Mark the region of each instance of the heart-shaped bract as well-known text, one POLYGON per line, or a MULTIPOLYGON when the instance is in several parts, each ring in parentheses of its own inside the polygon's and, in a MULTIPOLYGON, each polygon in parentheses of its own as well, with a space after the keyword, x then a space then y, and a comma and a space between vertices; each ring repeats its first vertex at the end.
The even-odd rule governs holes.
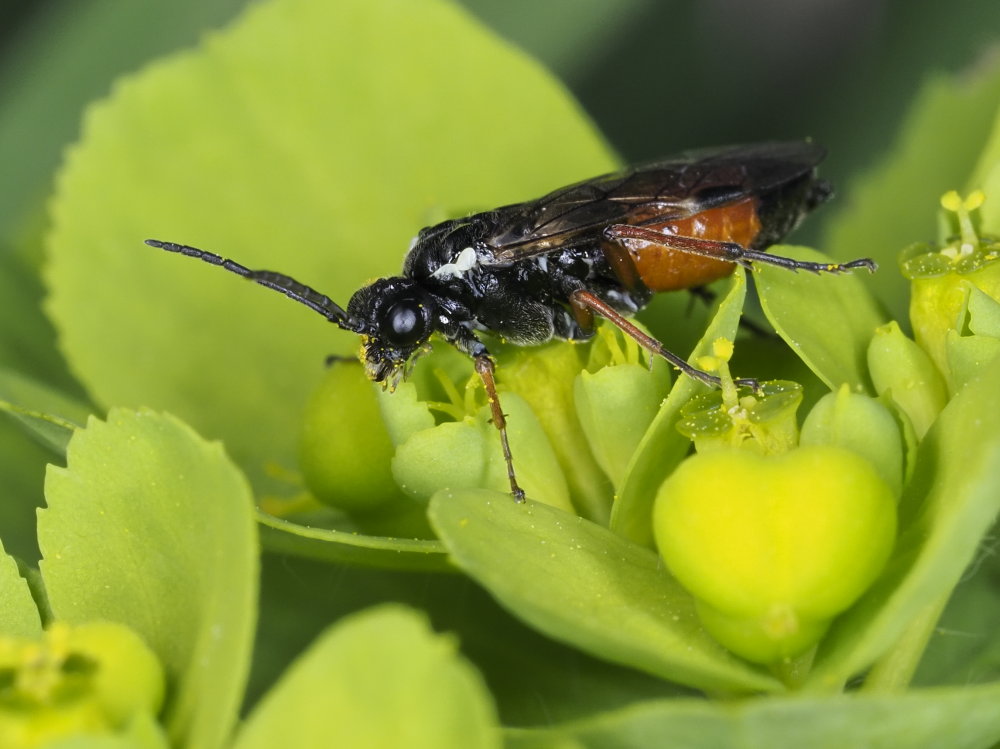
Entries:
POLYGON ((845 449, 825 445, 798 448, 782 454, 762 456, 747 451, 729 450, 699 454, 687 459, 660 487, 654 511, 654 530, 659 552, 674 575, 697 600, 704 627, 732 651, 756 662, 771 662, 803 652, 822 636, 830 620, 850 606, 870 586, 884 566, 893 545, 896 527, 896 507, 893 493, 867 460, 845 449))

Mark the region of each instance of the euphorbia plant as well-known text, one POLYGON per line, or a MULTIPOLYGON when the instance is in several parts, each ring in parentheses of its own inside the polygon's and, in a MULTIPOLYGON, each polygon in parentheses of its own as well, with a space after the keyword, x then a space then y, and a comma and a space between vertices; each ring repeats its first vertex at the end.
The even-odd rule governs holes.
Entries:
MULTIPOLYGON (((851 442, 850 428, 863 433, 872 426, 859 418, 843 430, 825 425, 811 429, 812 445, 796 446, 795 398, 788 409, 787 391, 801 398, 794 388, 778 388, 774 395, 739 394, 725 365, 732 353, 731 342, 721 339, 714 344, 714 356, 702 358, 703 365, 720 371, 722 378, 716 417, 705 425, 728 435, 729 444, 701 439, 698 455, 687 458, 659 488, 653 519, 657 547, 674 576, 695 596, 702 624, 726 647, 754 662, 773 663, 799 656, 820 641, 831 620, 855 602, 882 570, 892 548, 896 529, 896 496, 866 457, 836 443, 851 442)), ((685 431, 697 433, 697 420, 707 421, 705 410, 685 423, 685 431)), ((810 415, 821 421, 829 409, 821 399, 810 415)), ((892 446, 892 433, 879 443, 892 446)), ((889 416, 888 429, 897 429, 889 416)))
MULTIPOLYGON (((764 267, 752 272, 763 314, 789 347, 766 365, 782 379, 756 392, 712 391, 650 359, 613 330, 601 329, 594 343, 531 349, 495 346, 514 451, 532 502, 512 502, 482 392, 463 358, 435 349, 394 394, 373 389, 348 356, 357 343, 282 300, 141 247, 147 235, 175 238, 291 273, 342 299, 372 275, 394 272, 413 231, 444 216, 514 201, 614 168, 617 161, 562 89, 525 57, 501 43, 445 2, 275 0, 253 8, 231 29, 120 83, 111 98, 95 105, 59 177, 48 240, 48 308, 68 362, 96 405, 81 405, 35 382, 5 374, 7 406, 55 451, 39 532, 44 561, 38 571, 2 565, 8 651, 28 652, 43 620, 51 636, 108 621, 135 634, 163 668, 166 690, 162 711, 152 689, 135 689, 136 705, 109 710, 105 692, 83 679, 80 703, 101 719, 102 737, 141 746, 268 746, 275 742, 471 746, 508 745, 667 743, 796 746, 832 736, 845 747, 892 735, 893 744, 988 745, 1000 736, 998 672, 969 652, 959 662, 983 668, 984 685, 947 687, 946 640, 933 634, 942 611, 1000 612, 991 589, 959 584, 1000 503, 1000 406, 995 289, 973 271, 936 262, 933 278, 915 278, 913 326, 884 313, 907 303, 884 293, 900 247, 883 217, 847 213, 821 247, 880 259, 880 277, 817 277, 764 267), (459 630, 468 661, 416 614, 395 609, 351 618, 325 636, 236 724, 251 658, 259 551, 255 520, 265 549, 311 558, 307 606, 281 613, 267 595, 257 666, 292 632, 304 640, 316 618, 409 591, 439 627, 459 630), (526 720, 525 693, 559 715, 526 720), (354 566, 389 569, 351 586, 354 566), (460 581, 474 580, 501 608, 460 581), (226 446, 202 440, 181 418, 226 446)), ((659 338, 698 325, 692 360, 724 368, 726 341, 735 341, 734 373, 759 377, 756 351, 775 351, 774 341, 739 331, 748 279, 741 270, 718 285, 704 326, 679 311, 642 320, 659 338)), ((949 197, 940 246, 962 258, 997 230, 996 146, 986 146, 977 172, 987 200, 949 197)), ((868 203, 929 217, 936 207, 886 189, 868 203)), ((32 708, 65 738, 81 733, 57 700, 32 708)), ((816 250, 783 246, 781 253, 823 262, 816 250)), ((949 153, 951 132, 935 136, 935 154, 949 153)), ((96 680, 105 661, 99 652, 85 662, 96 680)), ((274 670, 256 679, 255 696, 272 686, 274 670)))

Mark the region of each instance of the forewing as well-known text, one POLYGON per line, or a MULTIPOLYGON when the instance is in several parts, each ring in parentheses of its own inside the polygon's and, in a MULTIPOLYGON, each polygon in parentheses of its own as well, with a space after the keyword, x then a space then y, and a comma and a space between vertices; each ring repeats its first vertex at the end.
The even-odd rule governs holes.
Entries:
POLYGON ((497 230, 485 242, 493 249, 497 262, 505 263, 547 253, 591 239, 598 239, 605 228, 613 224, 644 225, 685 218, 705 210, 766 191, 810 172, 823 159, 824 151, 819 145, 807 142, 756 144, 686 152, 668 160, 584 181, 555 191, 535 201, 503 207, 493 212, 497 230))

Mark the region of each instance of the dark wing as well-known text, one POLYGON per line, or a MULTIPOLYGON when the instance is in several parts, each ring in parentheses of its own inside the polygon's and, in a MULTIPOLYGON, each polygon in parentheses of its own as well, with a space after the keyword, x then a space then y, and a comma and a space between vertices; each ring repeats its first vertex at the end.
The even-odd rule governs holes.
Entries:
POLYGON ((826 154, 822 147, 810 142, 785 142, 734 146, 685 152, 671 159, 584 181, 555 191, 535 201, 503 207, 492 212, 497 230, 485 239, 486 245, 493 249, 497 263, 505 263, 554 251, 589 238, 598 238, 607 226, 620 223, 643 225, 684 218, 708 209, 776 188, 812 171, 826 154))

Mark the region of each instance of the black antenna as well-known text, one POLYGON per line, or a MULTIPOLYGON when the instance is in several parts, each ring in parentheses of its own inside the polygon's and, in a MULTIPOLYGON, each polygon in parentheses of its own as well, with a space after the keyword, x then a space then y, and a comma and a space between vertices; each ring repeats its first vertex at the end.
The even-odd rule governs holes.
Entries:
POLYGON ((348 314, 328 297, 286 275, 266 270, 251 270, 240 264, 213 253, 189 246, 151 239, 146 239, 145 244, 157 248, 195 258, 217 266, 279 292, 321 314, 328 320, 347 330, 354 330, 348 324, 348 314))

